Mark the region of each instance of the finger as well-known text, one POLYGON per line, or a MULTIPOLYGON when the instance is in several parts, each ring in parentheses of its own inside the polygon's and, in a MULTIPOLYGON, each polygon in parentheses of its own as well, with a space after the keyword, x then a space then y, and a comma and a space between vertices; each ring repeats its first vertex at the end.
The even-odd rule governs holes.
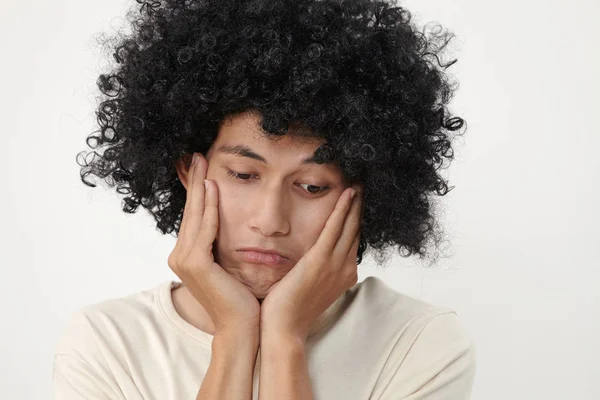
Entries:
MULTIPOLYGON (((183 212, 182 219, 179 230, 178 239, 178 243, 183 240, 186 225, 188 206, 191 202, 191 194, 190 187, 186 187, 186 199, 183 212)), ((190 165, 188 168, 188 181, 193 177, 193 171, 195 163, 194 152, 190 159, 190 165)))
POLYGON ((342 264, 355 266, 358 254, 358 249, 360 241, 360 232, 358 232, 353 241, 349 251, 346 254, 342 254, 342 257, 346 257, 346 262, 342 264))
POLYGON ((205 202, 204 213, 201 224, 200 233, 193 248, 198 248, 208 254, 212 254, 212 245, 216 237, 218 229, 219 216, 218 213, 218 188, 215 182, 207 180, 206 198, 205 202))
POLYGON ((356 192, 349 211, 346 215, 341 232, 333 250, 334 256, 340 257, 341 259, 345 259, 359 233, 361 218, 363 198, 363 192, 359 187, 355 187, 356 192))
POLYGON ((205 174, 203 160, 199 157, 194 163, 194 160, 190 166, 188 184, 182 222, 178 238, 178 243, 181 237, 181 246, 184 248, 194 242, 199 233, 204 212, 205 196, 204 178, 205 174))
POLYGON ((342 194, 338 200, 335 207, 327 221, 317 241, 318 248, 326 254, 331 254, 341 233, 346 215, 351 205, 351 188, 347 188, 342 194))

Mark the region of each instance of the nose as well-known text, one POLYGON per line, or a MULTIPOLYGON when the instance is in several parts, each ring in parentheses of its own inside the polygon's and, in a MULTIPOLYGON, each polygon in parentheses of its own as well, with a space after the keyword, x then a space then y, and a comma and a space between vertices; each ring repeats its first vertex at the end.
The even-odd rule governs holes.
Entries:
POLYGON ((290 228, 289 219, 289 203, 279 188, 271 188, 265 187, 255 198, 248 200, 254 202, 249 222, 251 229, 259 232, 264 236, 269 236, 284 235, 288 233, 290 228))

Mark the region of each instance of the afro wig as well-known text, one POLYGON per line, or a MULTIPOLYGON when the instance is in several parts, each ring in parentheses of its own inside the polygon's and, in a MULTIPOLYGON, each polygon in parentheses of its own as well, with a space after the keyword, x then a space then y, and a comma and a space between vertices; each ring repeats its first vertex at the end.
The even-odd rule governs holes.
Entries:
POLYGON ((123 196, 122 211, 135 214, 141 204, 154 218, 160 233, 178 235, 187 193, 177 174, 174 162, 194 152, 207 153, 225 117, 252 110, 259 113, 264 134, 274 138, 294 131, 327 139, 316 155, 322 162, 334 160, 349 183, 360 183, 365 187, 357 264, 368 247, 381 264, 394 246, 403 258, 415 254, 424 259, 431 255, 430 248, 439 249, 443 233, 437 220, 432 195, 442 196, 452 189, 438 173, 446 159, 453 159, 452 134, 458 134, 466 121, 449 113, 448 104, 457 88, 444 71, 457 60, 443 63, 441 57, 453 35, 437 24, 418 31, 409 12, 392 1, 364 0, 182 0, 140 1, 126 15, 133 32, 116 34, 106 41, 116 64, 97 78, 100 100, 96 112, 99 128, 87 137, 87 146, 93 150, 77 154, 82 182, 95 188, 88 175, 96 175, 123 196), (301 126, 301 131, 290 130, 290 126, 301 126))

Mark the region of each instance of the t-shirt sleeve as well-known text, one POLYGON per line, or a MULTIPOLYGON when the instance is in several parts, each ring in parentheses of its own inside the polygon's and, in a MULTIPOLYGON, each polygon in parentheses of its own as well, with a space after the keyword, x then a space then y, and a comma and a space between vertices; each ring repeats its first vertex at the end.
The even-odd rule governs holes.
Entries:
POLYGON ((55 349, 52 376, 54 396, 54 400, 125 400, 110 369, 104 360, 104 356, 96 341, 93 331, 85 314, 81 309, 71 314, 61 333, 55 349))
POLYGON ((375 398, 379 400, 469 400, 474 380, 476 363, 474 342, 464 328, 455 312, 437 314, 426 323, 408 350, 393 348, 386 374, 390 376, 380 396, 375 398))

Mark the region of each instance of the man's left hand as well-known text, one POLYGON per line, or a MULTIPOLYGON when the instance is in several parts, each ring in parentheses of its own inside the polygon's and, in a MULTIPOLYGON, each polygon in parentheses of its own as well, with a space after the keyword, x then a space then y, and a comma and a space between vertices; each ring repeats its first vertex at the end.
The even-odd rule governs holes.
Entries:
POLYGON ((354 185, 342 192, 317 241, 287 274, 273 286, 261 304, 261 334, 305 342, 311 327, 323 312, 346 291, 357 283, 358 277, 356 261, 359 241, 363 193, 361 185, 354 185), (357 194, 351 199, 352 188, 357 194))

